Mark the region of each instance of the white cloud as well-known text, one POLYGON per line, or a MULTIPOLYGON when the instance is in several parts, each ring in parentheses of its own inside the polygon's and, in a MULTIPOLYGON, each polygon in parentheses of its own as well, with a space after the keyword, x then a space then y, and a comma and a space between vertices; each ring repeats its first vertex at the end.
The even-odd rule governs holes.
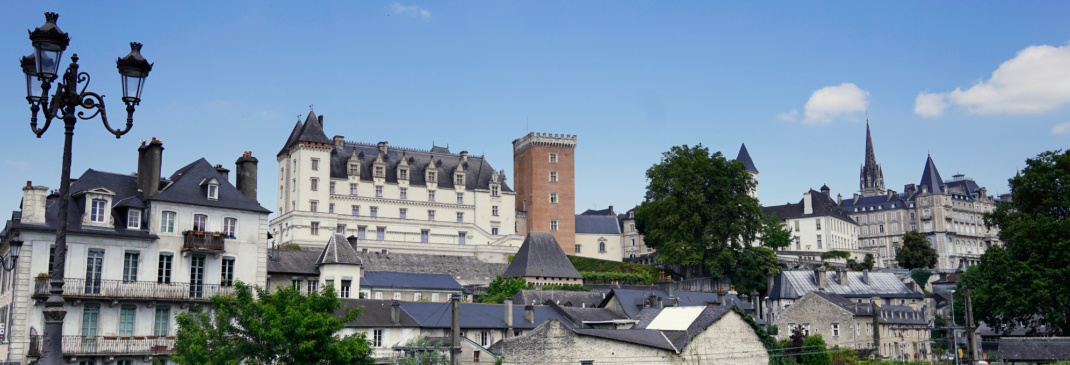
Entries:
POLYGON ((937 93, 928 93, 923 91, 919 93, 916 98, 914 112, 918 115, 924 117, 937 117, 942 115, 948 104, 945 95, 937 93))
POLYGON ((1031 46, 1019 51, 1015 57, 1002 63, 991 75, 988 80, 982 81, 966 89, 957 88, 950 92, 925 95, 938 95, 948 101, 942 105, 932 104, 933 98, 923 99, 920 94, 916 102, 915 113, 922 116, 939 116, 948 105, 954 105, 962 108, 971 113, 984 114, 1035 114, 1054 110, 1070 103, 1070 44, 1059 47, 1045 45, 1031 46), (920 103, 931 103, 925 106, 920 103))
MULTIPOLYGON (((804 116, 802 120, 804 124, 829 124, 835 119, 848 116, 866 111, 869 102, 868 98, 869 93, 852 83, 843 83, 836 86, 829 86, 814 91, 804 107, 804 116)), ((789 116, 795 116, 788 112, 789 116)))
POLYGON ((794 109, 788 112, 777 114, 777 118, 783 121, 790 122, 794 122, 798 120, 798 111, 794 109))
POLYGON ((415 5, 403 5, 397 2, 391 2, 390 7, 391 11, 396 14, 418 18, 419 18, 425 21, 429 21, 431 17, 430 11, 415 5))
POLYGON ((1070 121, 1066 121, 1068 122, 1064 122, 1054 125, 1051 130, 1051 134, 1064 134, 1068 132, 1070 132, 1070 121))

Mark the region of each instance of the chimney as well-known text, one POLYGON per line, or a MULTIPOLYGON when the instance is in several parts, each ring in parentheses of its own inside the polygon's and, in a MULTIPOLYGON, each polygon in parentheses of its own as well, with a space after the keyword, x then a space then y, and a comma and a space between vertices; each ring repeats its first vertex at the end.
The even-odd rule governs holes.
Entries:
POLYGON ((860 195, 858 193, 854 193, 853 196, 853 202, 855 205, 859 201, 860 195))
POLYGON ((888 189, 887 192, 887 196, 888 200, 891 200, 895 195, 895 191, 891 189, 888 189))
POLYGON ((390 310, 391 322, 395 325, 400 324, 400 304, 398 300, 393 300, 391 304, 391 312, 390 310))
POLYGON ((718 293, 719 297, 719 301, 721 306, 723 306, 727 305, 727 294, 722 292, 723 293, 718 293))
POLYGON ((869 270, 863 270, 862 273, 862 282, 866 285, 871 285, 869 277, 869 270))
POLYGON ((842 205, 843 197, 842 199, 842 194, 837 194, 837 205, 842 205))
POLYGON ((468 158, 468 151, 462 151, 459 153, 462 162, 467 162, 468 158))
POLYGON ((505 308, 504 318, 506 326, 506 330, 505 337, 508 338, 513 336, 513 302, 511 298, 505 298, 504 301, 504 310, 505 308))
POLYGON ((31 181, 27 181, 26 186, 22 188, 24 193, 21 205, 22 216, 21 217, 21 222, 26 223, 44 223, 46 215, 47 187, 41 186, 33 186, 31 181))
POLYGON ((241 193, 252 201, 257 202, 257 181, 258 167, 257 169, 258 160, 251 155, 251 151, 245 151, 241 157, 235 162, 236 166, 236 173, 235 184, 237 188, 241 193))
POLYGON ((849 283, 848 278, 847 270, 845 269, 837 269, 837 278, 840 286, 848 286, 849 283))
POLYGON ((318 115, 320 116, 317 116, 318 123, 320 124, 321 129, 322 129, 324 121, 324 116, 322 115, 318 115))
POLYGON ((217 164, 215 167, 216 171, 221 175, 222 175, 224 181, 228 181, 229 183, 229 174, 230 170, 225 168, 220 164, 217 164))
POLYGON ((814 270, 814 274, 815 278, 815 282, 818 286, 820 291, 825 291, 827 287, 827 271, 825 267, 820 267, 814 270))
POLYGON ((359 250, 358 249, 358 238, 355 236, 349 236, 347 239, 348 243, 353 247, 354 251, 359 252, 361 251, 359 250))
POLYGON ((675 288, 674 287, 673 283, 670 281, 667 286, 667 292, 668 296, 670 299, 675 298, 674 291, 675 288))
POLYGON ((663 308, 663 299, 660 297, 658 297, 656 301, 657 308, 663 308))
POLYGON ((387 153, 388 147, 388 142, 386 141, 380 141, 382 142, 378 142, 377 147, 380 153, 385 154, 387 153))
POLYGON ((614 210, 614 208, 611 204, 608 208, 609 214, 615 216, 614 210))
POLYGON ((151 141, 147 143, 143 142, 138 149, 139 154, 137 187, 141 192, 142 199, 147 199, 158 192, 161 172, 162 152, 163 151, 162 142, 153 137, 151 141))
POLYGON ((651 293, 648 298, 647 304, 646 307, 651 308, 657 308, 657 298, 658 298, 655 294, 651 293))
POLYGON ((804 195, 803 207, 804 209, 804 215, 808 215, 813 213, 812 200, 812 198, 810 192, 805 192, 804 195))
POLYGON ((524 319, 529 323, 534 323, 534 306, 532 305, 526 305, 524 311, 524 319))
POLYGON ((770 273, 767 273, 767 296, 772 296, 772 290, 774 286, 774 275, 770 273))
POLYGON ((338 150, 342 150, 344 146, 344 136, 338 135, 337 135, 333 137, 334 149, 338 150))

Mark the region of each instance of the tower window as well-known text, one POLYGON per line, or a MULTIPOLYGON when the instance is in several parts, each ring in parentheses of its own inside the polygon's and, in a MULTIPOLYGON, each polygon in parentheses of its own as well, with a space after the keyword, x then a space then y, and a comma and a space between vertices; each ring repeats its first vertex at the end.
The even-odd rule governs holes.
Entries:
POLYGON ((558 154, 556 153, 549 153, 549 163, 554 164, 558 163, 558 154))

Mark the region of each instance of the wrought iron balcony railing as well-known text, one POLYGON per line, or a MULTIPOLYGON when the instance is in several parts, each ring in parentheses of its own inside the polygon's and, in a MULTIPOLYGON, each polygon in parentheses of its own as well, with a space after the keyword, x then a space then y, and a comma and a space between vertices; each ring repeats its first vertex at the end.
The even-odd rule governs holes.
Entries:
MULTIPOLYGON (((99 280, 79 278, 64 278, 63 295, 66 299, 141 299, 205 301, 215 294, 228 295, 233 292, 233 287, 219 284, 197 284, 173 282, 169 283, 161 283, 154 281, 99 280)), ((36 281, 33 296, 38 299, 48 298, 50 286, 47 279, 42 278, 36 281)))
MULTIPOLYGON (((143 336, 62 336, 62 351, 64 356, 89 356, 110 355, 115 356, 170 354, 174 353, 175 337, 143 336)), ((27 356, 32 357, 41 357, 43 339, 41 335, 31 335, 27 356)))

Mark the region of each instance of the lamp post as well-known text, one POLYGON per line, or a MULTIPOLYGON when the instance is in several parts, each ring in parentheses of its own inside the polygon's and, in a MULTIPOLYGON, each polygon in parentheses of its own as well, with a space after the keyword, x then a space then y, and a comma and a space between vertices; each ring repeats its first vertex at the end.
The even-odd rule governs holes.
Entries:
POLYGON ((63 364, 62 343, 62 328, 65 315, 63 292, 69 200, 72 136, 77 119, 88 120, 99 114, 106 129, 118 138, 128 132, 133 124, 132 116, 139 101, 144 81, 153 66, 140 53, 141 43, 131 43, 131 53, 117 60, 117 67, 122 79, 123 101, 126 105, 127 117, 125 129, 112 129, 107 119, 103 95, 86 91, 90 78, 89 74, 78 70, 78 55, 72 55, 70 64, 63 74, 54 94, 50 97, 48 93, 52 83, 57 77, 62 54, 69 43, 70 37, 55 24, 59 14, 47 12, 45 24, 28 33, 35 53, 20 60, 27 82, 27 100, 30 104, 31 116, 30 125, 33 132, 39 139, 56 116, 63 119, 65 131, 56 233, 54 260, 50 281, 50 293, 43 311, 45 322, 43 337, 43 353, 39 363, 46 365, 63 364), (44 110, 44 126, 37 128, 37 114, 44 110), (86 110, 77 111, 79 107, 86 110))
MULTIPOLYGON (((12 272, 12 277, 11 282, 15 283, 17 278, 16 273, 17 263, 23 243, 24 242, 20 240, 13 239, 9 241, 9 250, 7 258, 0 258, 0 266, 3 270, 12 272)), ((8 344, 8 335, 10 331, 12 318, 14 310, 9 310, 4 327, 4 331, 2 341, 8 344)), ((8 359, 10 359, 10 350, 8 354, 8 359)))

